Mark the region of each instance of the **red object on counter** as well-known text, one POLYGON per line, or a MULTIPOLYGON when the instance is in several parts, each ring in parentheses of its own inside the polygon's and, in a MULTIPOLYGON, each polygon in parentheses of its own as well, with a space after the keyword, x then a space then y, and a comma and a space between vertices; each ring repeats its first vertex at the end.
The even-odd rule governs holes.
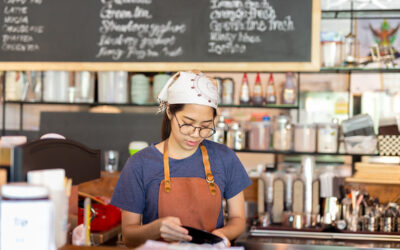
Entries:
MULTIPOLYGON (((114 206, 110 204, 104 205, 97 203, 92 203, 92 210, 93 208, 95 212, 95 216, 94 218, 91 222, 91 231, 96 232, 100 232, 108 230, 119 224, 121 221, 121 212, 119 208, 114 206)), ((80 207, 78 209, 78 224, 82 224, 83 222, 84 213, 84 209, 80 207)))

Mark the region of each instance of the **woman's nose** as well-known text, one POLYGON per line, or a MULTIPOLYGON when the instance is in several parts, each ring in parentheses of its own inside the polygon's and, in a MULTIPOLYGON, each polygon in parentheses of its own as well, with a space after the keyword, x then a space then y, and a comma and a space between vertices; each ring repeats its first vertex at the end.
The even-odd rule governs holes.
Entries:
POLYGON ((195 137, 200 137, 200 129, 202 128, 196 127, 195 127, 191 134, 190 135, 190 136, 195 137))

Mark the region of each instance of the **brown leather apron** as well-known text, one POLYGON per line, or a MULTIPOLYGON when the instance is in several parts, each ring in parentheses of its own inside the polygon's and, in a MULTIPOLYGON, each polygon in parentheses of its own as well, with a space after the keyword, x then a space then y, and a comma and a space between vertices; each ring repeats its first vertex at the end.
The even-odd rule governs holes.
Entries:
POLYGON ((172 216, 180 218, 182 225, 196 228, 210 232, 216 228, 218 218, 221 208, 221 193, 218 185, 214 182, 214 178, 211 171, 208 154, 206 148, 203 144, 200 145, 206 177, 206 179, 198 177, 178 177, 170 178, 168 151, 168 140, 164 144, 164 151, 163 155, 164 165, 164 178, 161 182, 159 190, 158 207, 158 214, 159 218, 168 216, 172 216))

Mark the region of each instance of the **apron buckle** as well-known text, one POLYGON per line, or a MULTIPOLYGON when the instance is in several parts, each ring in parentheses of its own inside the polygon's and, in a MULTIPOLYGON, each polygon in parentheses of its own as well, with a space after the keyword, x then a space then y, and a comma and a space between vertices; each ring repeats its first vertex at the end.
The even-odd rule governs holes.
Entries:
POLYGON ((213 183, 214 183, 214 179, 212 174, 207 174, 206 179, 207 183, 210 183, 208 184, 213 183))

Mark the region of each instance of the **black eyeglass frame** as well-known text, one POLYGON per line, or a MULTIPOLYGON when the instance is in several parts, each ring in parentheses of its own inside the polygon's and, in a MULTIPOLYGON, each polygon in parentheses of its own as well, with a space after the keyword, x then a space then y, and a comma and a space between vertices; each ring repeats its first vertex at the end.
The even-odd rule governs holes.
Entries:
POLYGON ((197 128, 198 130, 199 128, 199 136, 204 139, 208 138, 215 134, 216 130, 215 129, 215 125, 213 121, 213 128, 196 127, 190 124, 185 124, 187 123, 180 124, 178 119, 177 118, 175 114, 174 116, 178 124, 179 130, 183 135, 190 135, 190 134, 195 132, 197 128), (201 136, 201 130, 203 129, 207 129, 212 130, 212 132, 209 136, 205 137, 201 136), (192 128, 193 129, 191 133, 186 134, 182 132, 182 127, 184 126, 188 126, 192 128))

